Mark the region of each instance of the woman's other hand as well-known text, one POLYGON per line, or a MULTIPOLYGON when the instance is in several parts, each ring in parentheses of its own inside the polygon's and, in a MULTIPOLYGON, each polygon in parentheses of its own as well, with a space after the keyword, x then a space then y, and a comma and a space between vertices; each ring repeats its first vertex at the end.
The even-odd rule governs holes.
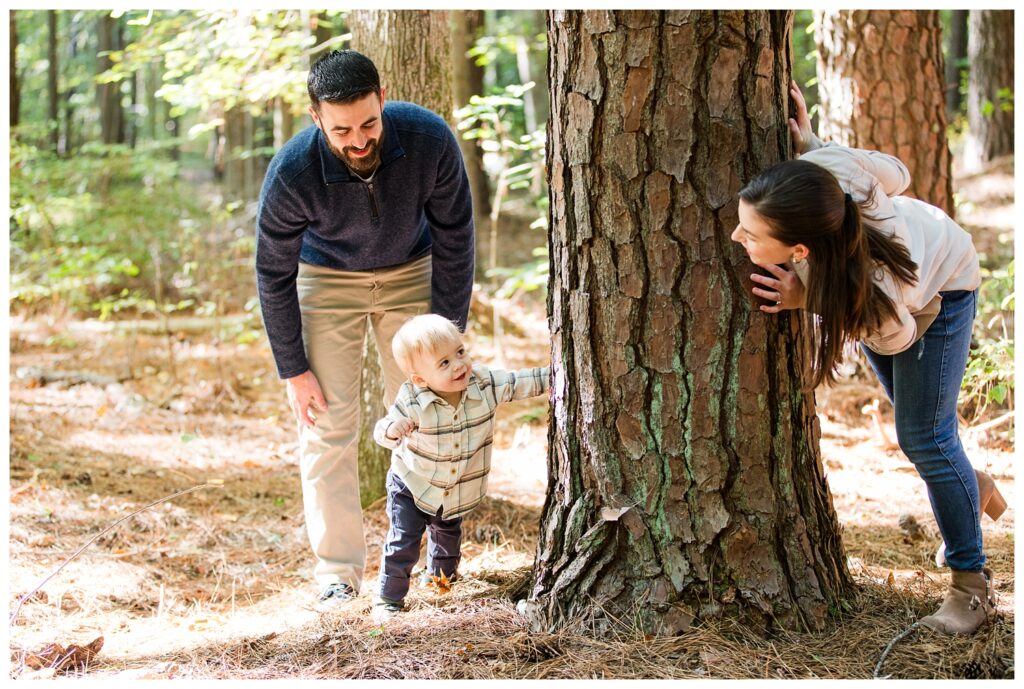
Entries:
POLYGON ((805 288, 795 272, 774 264, 767 264, 760 266, 774 275, 774 278, 759 274, 752 274, 750 279, 766 288, 754 287, 752 293, 767 300, 773 304, 759 306, 761 312, 775 314, 783 310, 803 308, 805 301, 805 288))

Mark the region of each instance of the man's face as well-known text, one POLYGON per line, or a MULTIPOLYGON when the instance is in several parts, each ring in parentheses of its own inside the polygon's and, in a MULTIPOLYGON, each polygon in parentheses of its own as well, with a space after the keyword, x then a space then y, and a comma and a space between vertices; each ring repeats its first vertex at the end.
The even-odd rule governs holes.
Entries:
POLYGON ((380 142, 383 136, 382 110, 384 102, 384 93, 383 88, 379 97, 374 93, 370 93, 358 100, 343 104, 321 102, 318 109, 310 108, 310 113, 314 121, 324 134, 329 148, 335 156, 341 160, 353 171, 364 176, 374 171, 380 161, 380 142))

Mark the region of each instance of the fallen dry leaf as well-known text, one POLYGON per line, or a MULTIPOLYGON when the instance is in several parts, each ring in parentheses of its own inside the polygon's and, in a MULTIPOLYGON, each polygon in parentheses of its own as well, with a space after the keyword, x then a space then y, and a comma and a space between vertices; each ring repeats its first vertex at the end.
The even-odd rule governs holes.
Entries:
POLYGON ((434 589, 437 594, 448 594, 451 590, 451 583, 447 576, 442 571, 439 575, 433 575, 427 585, 430 588, 434 589))
POLYGON ((92 659, 100 652, 105 639, 101 635, 85 646, 74 644, 64 647, 60 644, 55 642, 47 645, 39 651, 27 653, 25 660, 25 665, 35 670, 50 668, 58 672, 66 669, 86 667, 92 659))

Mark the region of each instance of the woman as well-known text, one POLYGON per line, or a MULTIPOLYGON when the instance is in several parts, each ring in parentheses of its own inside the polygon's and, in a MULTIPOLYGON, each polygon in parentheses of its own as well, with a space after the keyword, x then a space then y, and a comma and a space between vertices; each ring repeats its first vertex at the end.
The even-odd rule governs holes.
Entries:
POLYGON ((997 519, 1006 505, 989 476, 973 470, 958 437, 956 404, 966 365, 980 279, 978 259, 968 234, 936 207, 899 195, 910 183, 907 168, 893 156, 823 143, 812 133, 803 96, 794 82, 790 87, 797 114, 788 124, 800 159, 770 167, 739 192, 739 223, 731 238, 744 246, 752 261, 775 276, 752 275, 755 294, 771 302, 759 308, 767 314, 800 307, 814 314, 812 383, 832 382, 846 343, 858 340, 893 405, 899 444, 926 483, 932 508, 945 544, 945 561, 951 569, 951 585, 938 612, 922 619, 921 624, 947 634, 971 633, 994 612, 993 581, 982 550, 981 510, 997 519))

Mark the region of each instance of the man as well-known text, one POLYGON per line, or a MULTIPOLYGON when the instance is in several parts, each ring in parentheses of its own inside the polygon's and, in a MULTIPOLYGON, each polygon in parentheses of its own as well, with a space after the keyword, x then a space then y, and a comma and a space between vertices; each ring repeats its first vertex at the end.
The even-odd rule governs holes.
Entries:
POLYGON ((374 63, 359 53, 349 50, 326 53, 312 67, 307 81, 313 125, 292 138, 272 159, 262 189, 257 218, 256 273, 265 329, 299 429, 300 463, 307 534, 317 560, 313 573, 321 589, 319 607, 328 609, 357 595, 366 561, 357 469, 362 351, 367 324, 371 323, 382 361, 388 404, 404 379, 392 356, 391 340, 401 323, 415 315, 432 311, 452 320, 464 330, 470 301, 474 268, 474 229, 470 190, 457 140, 441 117, 417 105, 398 102, 387 103, 374 63))

